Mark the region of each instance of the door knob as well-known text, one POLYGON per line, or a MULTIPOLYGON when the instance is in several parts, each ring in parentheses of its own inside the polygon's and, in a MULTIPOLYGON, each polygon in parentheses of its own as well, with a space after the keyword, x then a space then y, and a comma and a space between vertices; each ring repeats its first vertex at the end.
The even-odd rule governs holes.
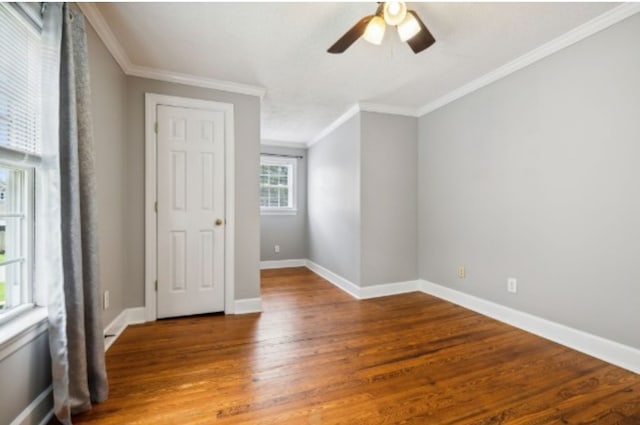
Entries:
POLYGON ((219 218, 215 220, 215 226, 219 226, 223 224, 223 220, 219 218))

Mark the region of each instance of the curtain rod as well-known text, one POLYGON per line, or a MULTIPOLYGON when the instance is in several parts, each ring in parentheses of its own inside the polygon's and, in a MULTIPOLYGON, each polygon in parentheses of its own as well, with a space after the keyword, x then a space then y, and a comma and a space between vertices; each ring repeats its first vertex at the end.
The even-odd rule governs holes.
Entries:
POLYGON ((304 157, 300 155, 292 155, 282 154, 266 153, 262 153, 259 155, 264 156, 283 157, 288 158, 303 159, 304 157))

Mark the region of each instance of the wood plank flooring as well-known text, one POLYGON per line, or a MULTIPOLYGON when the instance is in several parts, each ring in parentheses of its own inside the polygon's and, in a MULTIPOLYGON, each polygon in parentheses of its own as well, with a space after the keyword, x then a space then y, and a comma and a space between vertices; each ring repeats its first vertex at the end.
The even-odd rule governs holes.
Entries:
POLYGON ((574 424, 625 425, 640 424, 640 376, 579 353, 420 292, 362 301, 355 300, 305 268, 262 271, 263 314, 230 316, 205 316, 167 320, 129 327, 106 354, 111 391, 109 400, 95 407, 90 413, 75 417, 74 423, 117 424, 457 424, 481 425, 512 424, 574 424))

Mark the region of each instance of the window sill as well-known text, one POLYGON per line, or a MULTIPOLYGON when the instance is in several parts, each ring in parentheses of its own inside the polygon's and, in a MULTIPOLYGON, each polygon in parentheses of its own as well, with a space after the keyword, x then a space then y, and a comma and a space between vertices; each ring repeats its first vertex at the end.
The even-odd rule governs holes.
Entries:
POLYGON ((48 329, 48 313, 46 307, 33 307, 15 317, 0 325, 0 361, 9 356, 23 346, 36 338, 48 329))
POLYGON ((298 211, 297 209, 274 209, 270 210, 266 209, 261 209, 260 211, 260 215, 297 215, 298 211))

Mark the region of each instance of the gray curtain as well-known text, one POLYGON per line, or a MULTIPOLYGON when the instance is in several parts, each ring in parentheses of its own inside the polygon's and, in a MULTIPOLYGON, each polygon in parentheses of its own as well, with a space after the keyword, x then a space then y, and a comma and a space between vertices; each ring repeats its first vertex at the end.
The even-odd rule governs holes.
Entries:
MULTIPOLYGON (((68 376, 59 378, 59 382, 54 382, 54 392, 58 391, 55 409, 56 416, 64 424, 71 424, 70 415, 89 410, 92 403, 104 401, 108 396, 100 297, 98 265, 97 222, 92 118, 91 114, 88 54, 84 18, 81 12, 65 3, 62 7, 62 28, 60 62, 59 150, 61 214, 61 230, 64 300, 66 316, 66 355, 68 364, 57 369, 67 371, 68 376), (68 386, 65 392, 63 380, 68 386)), ((62 360, 54 356, 53 361, 62 360)))

